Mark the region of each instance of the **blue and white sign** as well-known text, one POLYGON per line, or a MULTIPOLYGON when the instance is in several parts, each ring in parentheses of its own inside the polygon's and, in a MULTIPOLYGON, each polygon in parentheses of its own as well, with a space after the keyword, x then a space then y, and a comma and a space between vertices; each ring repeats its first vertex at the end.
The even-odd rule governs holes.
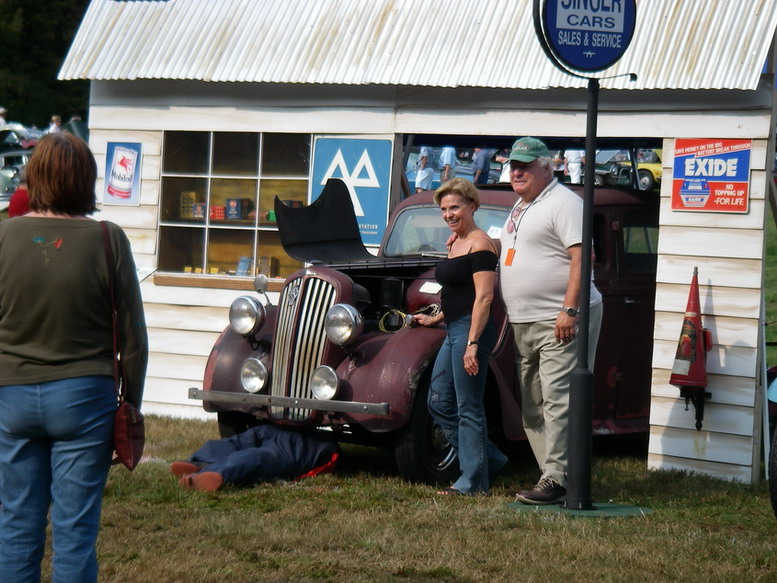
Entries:
POLYGON ((328 179, 339 178, 346 184, 352 200, 363 243, 367 245, 379 245, 387 224, 389 200, 389 188, 393 145, 390 140, 381 139, 333 138, 317 138, 314 145, 311 190, 311 202, 320 195, 328 179))
POLYGON ((604 70, 619 60, 629 45, 634 34, 636 19, 636 7, 635 0, 546 0, 542 16, 543 30, 546 42, 554 57, 563 65, 579 71, 592 72, 604 70))

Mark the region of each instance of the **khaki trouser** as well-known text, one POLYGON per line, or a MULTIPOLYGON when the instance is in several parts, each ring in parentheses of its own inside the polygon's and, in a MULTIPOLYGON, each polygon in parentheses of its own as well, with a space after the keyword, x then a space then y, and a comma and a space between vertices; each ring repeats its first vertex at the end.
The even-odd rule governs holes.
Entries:
MULTIPOLYGON (((514 332, 521 386, 523 425, 543 478, 552 478, 566 488, 570 375, 577 364, 577 337, 569 343, 557 343, 554 335, 555 319, 539 322, 511 324, 514 332)), ((592 370, 601 324, 603 310, 601 302, 590 307, 589 322, 589 369, 592 370)))

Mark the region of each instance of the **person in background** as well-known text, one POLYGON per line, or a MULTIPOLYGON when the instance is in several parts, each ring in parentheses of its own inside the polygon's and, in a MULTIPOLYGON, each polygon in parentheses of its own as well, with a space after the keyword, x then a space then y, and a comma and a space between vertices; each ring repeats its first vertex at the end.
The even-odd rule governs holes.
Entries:
POLYGON ((478 190, 470 180, 457 178, 443 184, 436 192, 434 199, 442 211, 442 217, 454 234, 447 259, 440 260, 434 276, 441 285, 441 311, 437 314, 417 314, 412 317, 418 325, 431 326, 445 322, 447 334, 434 365, 428 398, 429 411, 458 455, 461 474, 452 486, 437 493, 443 495, 470 495, 488 492, 493 479, 508 462, 507 457, 489 440, 484 405, 484 394, 490 354, 496 341, 496 329, 491 313, 498 257, 493 241, 475 223, 474 214, 480 203, 478 190))
MULTIPOLYGON (((553 159, 553 173, 560 183, 564 182, 567 174, 567 170, 566 163, 562 150, 558 150, 554 152, 553 159)), ((508 165, 509 168, 509 162, 508 165)))
MULTIPOLYGON (((581 257, 583 205, 582 199, 554 178, 551 159, 544 142, 528 137, 516 141, 510 154, 511 185, 518 198, 500 234, 500 286, 509 321, 514 333, 521 389, 523 425, 541 472, 540 479, 533 488, 519 491, 517 499, 528 504, 552 504, 564 498, 566 491, 570 376, 577 363, 577 347, 579 296, 581 281, 581 257)), ((602 316, 602 297, 590 278, 589 365, 592 370, 602 316)))
POLYGON ((27 167, 31 213, 0 223, 0 582, 40 581, 48 521, 52 528, 52 581, 94 583, 99 578, 96 549, 103 491, 112 459, 114 417, 118 404, 114 375, 114 344, 109 280, 113 280, 122 361, 126 377, 127 400, 140 408, 149 348, 139 284, 129 239, 114 223, 104 222, 115 261, 109 268, 102 225, 88 217, 96 210, 97 163, 85 142, 66 132, 45 135, 36 146, 27 167))
POLYGON ((29 195, 26 182, 26 168, 24 168, 19 172, 20 181, 17 187, 11 197, 9 202, 8 213, 9 218, 25 215, 29 212, 29 195))
POLYGON ((62 131, 61 128, 62 122, 61 117, 57 115, 53 115, 50 120, 50 123, 48 127, 45 131, 44 134, 58 133, 62 131))
POLYGON ((503 149, 494 155, 495 161, 501 164, 501 168, 500 175, 498 182, 501 184, 505 183, 509 183, 509 179, 510 169, 509 159, 510 149, 503 149))
POLYGON ((7 124, 6 118, 7 112, 6 108, 2 106, 0 106, 0 125, 4 125, 7 124))
POLYGON ((584 151, 577 149, 565 150, 564 157, 565 155, 565 163, 566 173, 569 177, 572 184, 582 184, 582 166, 584 162, 584 151))
POLYGON ((434 170, 431 163, 432 155, 431 148, 425 146, 420 148, 415 183, 415 192, 420 192, 430 190, 434 179, 434 170))
POLYGON ((475 147, 472 159, 473 182, 476 184, 487 184, 488 182, 490 169, 490 151, 479 147, 475 147))
POLYGON ((456 176, 456 170, 457 158, 455 149, 450 146, 444 146, 441 151, 439 160, 440 178, 440 183, 442 184, 452 179, 456 176))

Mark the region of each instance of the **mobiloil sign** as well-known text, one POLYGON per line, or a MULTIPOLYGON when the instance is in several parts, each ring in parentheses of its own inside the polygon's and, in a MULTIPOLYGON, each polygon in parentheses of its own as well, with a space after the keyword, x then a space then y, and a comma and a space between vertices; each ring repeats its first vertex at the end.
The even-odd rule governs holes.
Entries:
POLYGON ((672 196, 672 209, 682 211, 696 211, 738 213, 747 213, 749 208, 749 177, 752 140, 677 139, 675 143, 675 155, 673 169, 672 196))

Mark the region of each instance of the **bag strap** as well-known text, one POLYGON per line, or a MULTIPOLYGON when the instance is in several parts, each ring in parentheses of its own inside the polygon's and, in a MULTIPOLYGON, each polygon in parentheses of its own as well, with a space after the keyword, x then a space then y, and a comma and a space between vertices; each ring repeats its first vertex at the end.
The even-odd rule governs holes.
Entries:
POLYGON ((100 221, 103 237, 103 243, 108 269, 109 294, 111 303, 111 312, 113 335, 114 375, 116 388, 120 403, 124 402, 126 393, 126 385, 119 357, 120 350, 118 328, 118 315, 116 307, 114 291, 114 283, 115 265, 109 233, 105 221, 100 221))

